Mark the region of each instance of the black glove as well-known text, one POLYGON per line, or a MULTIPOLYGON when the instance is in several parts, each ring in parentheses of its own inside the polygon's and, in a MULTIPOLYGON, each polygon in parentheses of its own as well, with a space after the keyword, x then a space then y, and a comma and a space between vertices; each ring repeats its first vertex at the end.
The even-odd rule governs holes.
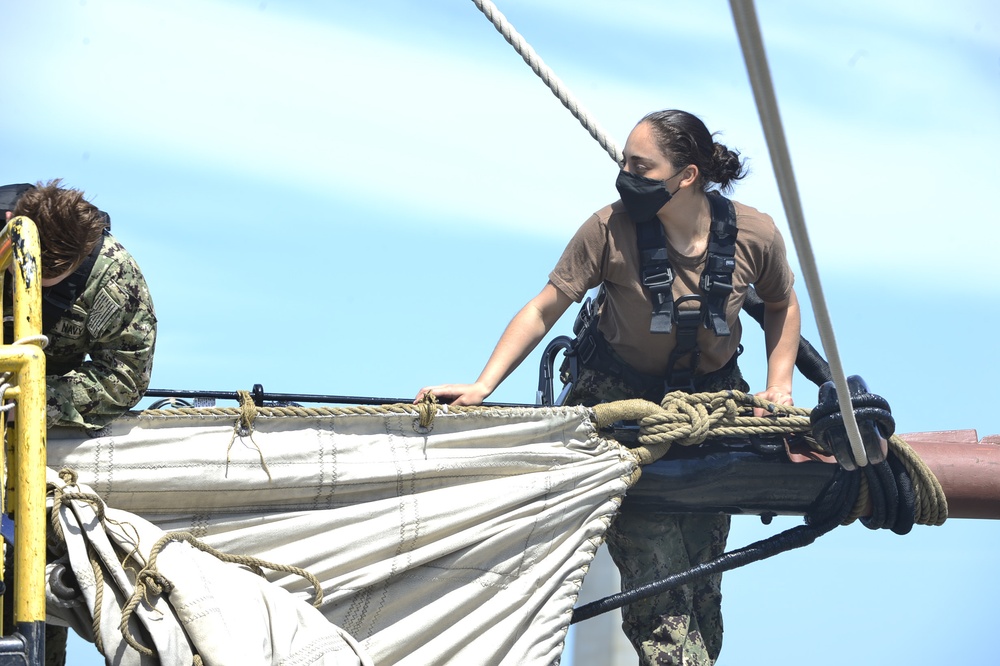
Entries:
POLYGON ((880 396, 870 393, 866 384, 860 376, 852 375, 847 380, 853 410, 861 436, 865 460, 856 460, 846 430, 834 383, 828 381, 821 385, 819 391, 819 404, 811 412, 811 421, 813 433, 818 443, 836 458, 839 464, 848 471, 871 464, 878 464, 885 460, 887 453, 887 439, 894 433, 895 425, 888 402, 880 396))

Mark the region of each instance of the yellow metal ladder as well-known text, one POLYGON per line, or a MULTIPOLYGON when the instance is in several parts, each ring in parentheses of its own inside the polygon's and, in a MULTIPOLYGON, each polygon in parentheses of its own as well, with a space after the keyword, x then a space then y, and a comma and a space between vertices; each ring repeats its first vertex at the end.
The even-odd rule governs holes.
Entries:
MULTIPOLYGON (((4 596, 13 594, 13 622, 4 621, 1 626, 11 626, 13 631, 0 637, 0 666, 14 665, 41 666, 45 655, 46 480, 46 414, 45 359, 42 341, 41 270, 39 237, 34 223, 26 217, 15 217, 0 232, 0 288, 5 278, 12 278, 13 344, 0 344, 0 375, 10 374, 2 383, 8 385, 2 396, 4 402, 13 402, 17 408, 11 434, 6 432, 7 413, 0 413, 0 440, 11 443, 10 449, 4 448, 2 496, 0 506, 3 523, 13 524, 13 585, 5 585, 4 596)), ((4 558, 0 557, 0 579, 9 584, 2 566, 4 558)), ((5 535, 5 552, 11 548, 9 531, 5 535)))

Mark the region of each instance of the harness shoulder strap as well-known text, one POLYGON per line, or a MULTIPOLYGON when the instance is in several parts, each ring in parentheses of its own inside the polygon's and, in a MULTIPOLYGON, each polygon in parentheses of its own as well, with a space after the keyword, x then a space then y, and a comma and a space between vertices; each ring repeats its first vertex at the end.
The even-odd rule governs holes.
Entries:
POLYGON ((650 333, 670 334, 675 317, 674 300, 672 294, 674 275, 668 256, 666 235, 659 220, 655 216, 652 220, 636 223, 637 244, 640 255, 640 273, 641 283, 649 290, 653 303, 650 333))
POLYGON ((728 336, 730 332, 726 319, 726 307, 728 299, 733 290, 733 274, 736 265, 735 258, 736 242, 738 230, 736 223, 735 207, 731 201, 717 192, 708 193, 712 219, 705 270, 702 275, 700 285, 705 295, 705 326, 712 329, 717 336, 728 336))
POLYGON ((42 289, 42 322, 43 333, 48 333, 55 324, 76 300, 89 278, 98 257, 101 251, 107 234, 105 233, 99 239, 91 253, 71 275, 52 287, 46 287, 42 289))

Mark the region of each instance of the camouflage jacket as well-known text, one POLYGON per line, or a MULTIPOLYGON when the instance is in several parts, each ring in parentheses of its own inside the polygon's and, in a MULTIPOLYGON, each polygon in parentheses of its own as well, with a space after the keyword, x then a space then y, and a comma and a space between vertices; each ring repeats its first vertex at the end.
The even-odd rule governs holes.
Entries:
POLYGON ((90 429, 99 429, 135 405, 148 387, 152 366, 157 324, 151 296, 139 267, 127 250, 112 235, 107 235, 86 284, 73 304, 46 333, 49 340, 46 350, 47 426, 80 426, 90 429))

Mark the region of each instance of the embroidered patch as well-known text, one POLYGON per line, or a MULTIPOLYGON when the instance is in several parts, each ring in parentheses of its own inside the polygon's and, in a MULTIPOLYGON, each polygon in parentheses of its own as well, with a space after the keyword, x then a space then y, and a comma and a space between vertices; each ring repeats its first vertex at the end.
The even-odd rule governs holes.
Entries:
POLYGON ((120 312, 121 307, 109 293, 106 288, 100 291, 94 302, 87 321, 87 329, 93 337, 99 337, 104 329, 116 314, 120 312))
POLYGON ((63 316, 53 327, 53 332, 68 339, 77 340, 83 336, 84 330, 83 323, 71 318, 67 316, 63 316))

